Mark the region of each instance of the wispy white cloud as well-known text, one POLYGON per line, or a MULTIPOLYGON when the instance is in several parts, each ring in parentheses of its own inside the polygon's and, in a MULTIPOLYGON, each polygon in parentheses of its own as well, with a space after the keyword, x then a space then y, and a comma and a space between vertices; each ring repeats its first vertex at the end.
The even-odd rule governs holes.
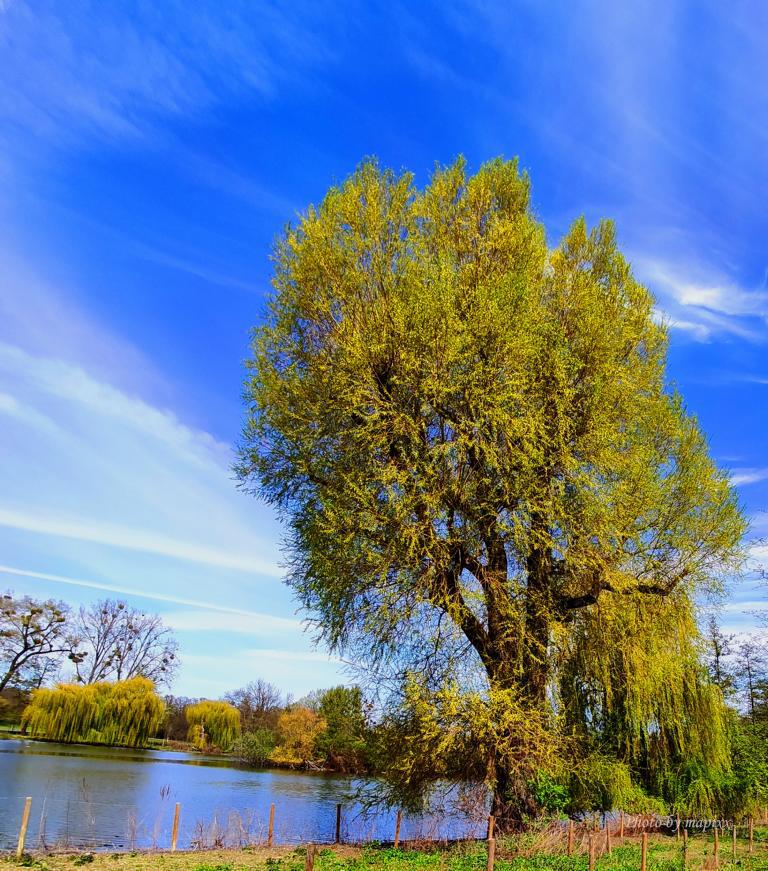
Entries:
POLYGON ((251 648, 243 651, 243 655, 249 659, 255 661, 281 661, 316 663, 318 662, 327 663, 341 663, 342 659, 320 651, 297 651, 281 649, 259 648, 251 648))
POLYGON ((314 650, 292 651, 268 648, 250 648, 231 655, 192 654, 186 657, 182 666, 198 675, 198 685, 215 697, 221 696, 223 690, 241 686, 256 678, 263 678, 283 688, 290 687, 295 696, 300 696, 319 688, 348 682, 343 661, 314 650))
POLYGON ((163 615, 165 623, 178 632, 214 632, 237 633, 256 637, 261 635, 280 636, 294 636, 303 629, 305 624, 300 620, 250 612, 237 612, 230 610, 217 612, 206 609, 202 611, 198 610, 172 611, 163 615))
POLYGON ((263 537, 251 516, 257 505, 236 492, 231 474, 232 450, 206 432, 184 425, 173 413, 156 407, 91 376, 80 366, 31 354, 6 343, 0 343, 0 414, 7 419, 0 445, 11 438, 16 461, 35 470, 45 457, 46 477, 33 489, 23 477, 6 479, 0 509, 0 525, 33 533, 94 543, 253 574, 281 577, 275 541, 263 537))
POLYGON ((743 486, 768 480, 768 468, 744 468, 742 469, 735 469, 731 471, 730 476, 731 483, 736 486, 743 486))
POLYGON ((671 328, 688 333, 694 340, 707 342, 719 335, 731 336, 754 342, 768 341, 768 292, 759 289, 747 290, 719 274, 710 272, 700 265, 688 263, 684 258, 677 264, 658 259, 638 256, 632 259, 635 271, 639 278, 647 283, 657 296, 659 307, 659 317, 667 322, 671 328))
MULTIPOLYGON (((100 594, 154 602, 159 613, 182 613, 177 621, 182 641, 182 659, 216 649, 226 657, 233 637, 274 638, 291 651, 306 649, 307 640, 289 591, 281 582, 280 526, 270 508, 237 491, 232 475, 232 447, 167 407, 176 391, 135 348, 98 324, 56 288, 36 281, 32 271, 21 268, 0 285, 0 452, 9 460, 0 465, 0 547, 5 565, 0 570, 9 588, 42 596, 57 596, 77 604, 100 594), (13 317, 2 319, 3 307, 13 317)), ((206 676, 184 665, 175 689, 194 694, 205 681, 215 682, 215 668, 206 676)), ((298 666, 285 674, 291 688, 313 680, 310 668, 300 675, 298 666)))
POLYGON ((216 602, 169 595, 156 591, 146 590, 131 586, 122 586, 95 580, 89 580, 30 570, 0 564, 0 574, 27 580, 37 580, 101 591, 117 595, 127 595, 158 602, 163 602, 203 609, 208 612, 213 612, 262 623, 275 620, 284 629, 295 629, 299 627, 298 621, 291 621, 265 614, 226 606, 216 602))
POLYGON ((177 540, 160 535, 149 530, 107 524, 95 518, 68 518, 46 514, 40 511, 33 513, 0 507, 0 526, 51 536, 61 537, 165 556, 206 565, 280 578, 282 573, 278 565, 249 554, 239 554, 208 547, 194 542, 177 540))
MULTIPOLYGON (((321 11, 306 2, 288 7, 269 2, 255 6, 238 0, 224 6, 206 2, 190 6, 173 0, 164 4, 126 8, 83 0, 62 5, 48 2, 31 3, 15 0, 0 18, 0 51, 3 55, 4 76, 0 91, 0 114, 10 122, 6 135, 23 126, 28 133, 72 137, 86 131, 111 136, 146 136, 159 117, 198 114, 234 94, 267 99, 280 87, 333 56, 332 33, 312 27, 321 11)), ((336 18, 327 8, 322 12, 327 24, 336 18)))
POLYGON ((100 379, 125 391, 134 392, 140 388, 155 395, 168 396, 171 392, 167 380, 142 350, 104 327, 78 304, 78 294, 63 282, 51 283, 41 278, 37 270, 5 245, 0 244, 0 343, 4 342, 5 356, 16 355, 17 366, 23 366, 35 356, 56 359, 100 374, 100 379), (30 356, 24 359, 21 349, 30 356))

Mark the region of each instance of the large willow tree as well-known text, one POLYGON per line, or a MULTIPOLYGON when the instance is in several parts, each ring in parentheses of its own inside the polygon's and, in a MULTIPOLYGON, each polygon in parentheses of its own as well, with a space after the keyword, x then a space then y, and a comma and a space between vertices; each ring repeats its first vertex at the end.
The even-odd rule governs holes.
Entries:
POLYGON ((141 676, 114 683, 100 682, 87 685, 59 684, 55 687, 35 690, 23 715, 23 725, 32 736, 68 743, 93 743, 133 747, 144 747, 151 738, 157 735, 163 723, 165 712, 164 702, 155 692, 153 682, 141 676))
MULTIPOLYGON (((496 815, 513 822, 537 808, 534 780, 558 740, 573 761, 607 755, 652 781, 648 760, 661 758, 667 772, 694 745, 715 765, 728 766, 720 735, 711 747, 699 733, 714 728, 698 663, 693 603, 699 589, 713 587, 738 558, 743 522, 727 477, 714 466, 696 421, 665 381, 666 330, 654 315, 654 298, 634 278, 607 222, 591 231, 578 219, 558 246, 550 247, 529 203, 529 182, 513 162, 497 160, 468 177, 463 160, 436 172, 422 191, 408 174, 385 173, 370 161, 283 234, 275 249, 273 296, 268 318, 255 332, 246 393, 248 412, 239 470, 242 482, 278 507, 290 523, 291 584, 333 648, 404 678, 402 730, 419 722, 417 696, 432 699, 438 729, 427 730, 434 741, 474 756, 474 771, 492 785, 496 815), (449 689, 472 694, 446 702, 449 689)), ((400 735, 394 778, 406 790, 425 783, 424 752, 400 735)))

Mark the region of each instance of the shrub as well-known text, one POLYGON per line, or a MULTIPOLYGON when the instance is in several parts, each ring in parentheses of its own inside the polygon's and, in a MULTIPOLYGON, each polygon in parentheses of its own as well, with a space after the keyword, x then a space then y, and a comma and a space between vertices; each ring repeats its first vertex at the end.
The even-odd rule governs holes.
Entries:
POLYGON ((263 766, 268 762, 276 746, 276 735, 271 729, 261 727, 245 733, 235 743, 233 749, 234 755, 243 762, 255 766, 263 766))

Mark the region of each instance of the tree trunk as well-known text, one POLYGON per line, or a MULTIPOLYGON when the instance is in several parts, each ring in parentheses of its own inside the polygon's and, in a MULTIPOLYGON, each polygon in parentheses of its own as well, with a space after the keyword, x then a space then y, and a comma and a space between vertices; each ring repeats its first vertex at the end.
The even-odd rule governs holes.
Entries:
MULTIPOLYGON (((550 672, 548 656, 549 652, 550 621, 547 607, 548 601, 549 579, 541 571, 529 575, 529 584, 525 626, 514 650, 512 645, 502 643, 496 651, 496 669, 489 676, 491 687, 498 689, 514 689, 519 699, 537 716, 546 711, 547 703, 546 695, 550 672)), ((540 809, 533 794, 531 781, 536 774, 521 758, 499 753, 494 760, 495 783, 491 812, 497 820, 501 832, 517 832, 525 827, 526 821, 538 815, 540 809)), ((510 746, 514 746, 515 736, 511 736, 510 746)))
POLYGON ((498 760, 496 766, 496 782, 492 800, 492 807, 491 812, 495 818, 498 830, 503 833, 509 833, 521 831, 526 826, 526 820, 536 815, 538 808, 531 792, 529 783, 522 773, 514 770, 514 766, 509 764, 508 760, 498 760))

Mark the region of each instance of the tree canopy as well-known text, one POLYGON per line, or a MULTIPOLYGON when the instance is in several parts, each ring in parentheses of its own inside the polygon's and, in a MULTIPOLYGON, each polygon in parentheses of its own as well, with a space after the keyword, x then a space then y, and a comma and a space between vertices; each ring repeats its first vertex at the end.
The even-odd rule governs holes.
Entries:
MULTIPOLYGON (((290 582, 328 644, 394 680, 405 710, 417 711, 419 693, 451 720, 458 736, 469 705, 497 713, 472 720, 489 731, 475 746, 475 770, 494 791, 494 812, 511 823, 539 809, 534 781, 545 764, 541 741, 558 742, 575 765, 597 759, 616 765, 642 788, 670 797, 669 778, 683 754, 718 772, 729 766, 720 698, 701 669, 694 605, 697 591, 715 588, 739 563, 744 522, 727 476, 714 465, 699 425, 665 377, 667 330, 655 314, 652 294, 634 278, 608 221, 590 230, 580 218, 554 247, 531 209, 529 181, 514 161, 494 160, 470 176, 462 159, 436 172, 421 191, 409 173, 395 174, 369 161, 283 233, 274 250, 274 292, 265 324, 255 330, 246 388, 247 416, 238 469, 241 482, 277 507, 289 523, 290 582), (447 703, 448 688, 465 699, 447 703)), ((427 784, 414 754, 393 760, 393 782, 413 789, 427 784)))
POLYGON ((131 606, 126 601, 106 599, 80 608, 74 626, 79 646, 77 655, 73 657, 78 682, 92 683, 110 679, 120 681, 139 676, 146 677, 158 685, 171 683, 178 664, 178 643, 159 615, 146 613, 131 606))
POLYGON ((201 700, 188 706, 185 710, 185 715, 188 726, 188 740, 201 750, 216 749, 227 752, 241 734, 241 718, 239 710, 226 701, 201 700))
POLYGON ((31 702, 24 712, 23 723, 31 735, 68 743, 82 742, 135 747, 142 747, 160 730, 165 712, 164 702, 155 694, 153 682, 145 678, 138 677, 116 683, 100 682, 87 685, 60 684, 53 688, 44 688, 33 691, 31 702))

